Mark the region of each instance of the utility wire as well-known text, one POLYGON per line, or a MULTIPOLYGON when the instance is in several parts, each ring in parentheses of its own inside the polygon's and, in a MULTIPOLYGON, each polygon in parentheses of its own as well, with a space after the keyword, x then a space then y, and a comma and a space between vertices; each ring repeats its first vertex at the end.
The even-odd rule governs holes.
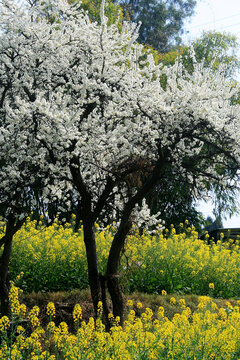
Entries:
MULTIPOLYGON (((224 20, 234 18, 232 17, 240 16, 240 13, 236 14, 226 17, 215 20, 214 19, 214 23, 217 22, 224 20)), ((213 21, 209 22, 208 22, 193 26, 191 26, 190 25, 189 30, 192 29, 204 26, 205 25, 213 24, 212 23, 213 21)))
MULTIPOLYGON (((205 32, 212 31, 219 31, 227 29, 232 27, 239 26, 240 26, 240 21, 237 23, 233 24, 219 27, 211 29, 206 29, 208 30, 202 29, 202 31, 207 31, 205 32)), ((191 33, 191 29, 187 30, 191 33)), ((197 29, 195 32, 196 34, 197 29)), ((194 34, 194 31, 193 32, 194 34)))

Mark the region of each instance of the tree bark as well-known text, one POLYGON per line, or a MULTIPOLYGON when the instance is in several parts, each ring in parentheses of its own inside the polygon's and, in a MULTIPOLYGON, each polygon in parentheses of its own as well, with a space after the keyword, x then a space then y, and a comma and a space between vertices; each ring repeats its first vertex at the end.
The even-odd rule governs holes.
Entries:
POLYGON ((95 319, 99 316, 98 309, 98 305, 101 300, 103 307, 103 317, 102 319, 106 327, 106 330, 109 331, 110 329, 110 322, 108 317, 109 311, 106 294, 106 277, 99 273, 97 257, 96 244, 95 239, 94 224, 90 221, 85 218, 83 221, 84 240, 86 249, 87 256, 88 270, 88 278, 94 310, 95 319))
POLYGON ((3 251, 2 255, 0 259, 0 298, 1 304, 0 311, 2 316, 8 314, 9 308, 9 286, 10 288, 9 266, 11 254, 12 244, 14 234, 19 230, 25 221, 25 218, 21 220, 16 220, 15 216, 9 215, 6 225, 6 230, 5 235, 1 238, 0 243, 0 248, 3 244, 3 251))
POLYGON ((9 306, 9 283, 10 285, 9 278, 9 265, 11 253, 13 235, 11 234, 10 234, 6 237, 5 241, 2 255, 0 261, 0 289, 1 311, 1 316, 6 315, 8 314, 9 306))
POLYGON ((124 314, 124 302, 122 292, 119 284, 118 277, 117 273, 120 260, 121 252, 124 246, 125 240, 128 233, 131 228, 131 223, 129 219, 131 213, 131 209, 129 208, 124 215, 118 230, 115 235, 109 254, 106 273, 107 283, 108 289, 111 297, 113 308, 113 313, 114 317, 119 316, 120 318, 120 325, 123 326, 124 314))
POLYGON ((95 317, 97 317, 98 309, 98 302, 101 301, 101 285, 99 277, 99 273, 97 257, 95 238, 94 228, 94 224, 84 216, 83 222, 84 240, 85 245, 86 249, 88 268, 88 277, 91 294, 92 299, 94 307, 95 317))
POLYGON ((118 279, 118 275, 116 275, 108 276, 107 284, 109 293, 110 294, 113 307, 113 314, 115 319, 118 316, 120 320, 119 325, 123 326, 124 316, 124 303, 123 294, 120 287, 118 279))

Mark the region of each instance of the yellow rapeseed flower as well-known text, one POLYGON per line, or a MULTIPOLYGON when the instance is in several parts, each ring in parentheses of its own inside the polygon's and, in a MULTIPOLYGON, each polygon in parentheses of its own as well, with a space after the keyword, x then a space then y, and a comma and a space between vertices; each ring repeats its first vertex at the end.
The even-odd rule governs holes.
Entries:
POLYGON ((215 286, 214 288, 214 283, 209 283, 209 289, 210 289, 214 290, 215 286))
POLYGON ((185 299, 181 298, 183 299, 180 299, 179 301, 181 308, 185 308, 186 306, 185 299))
POLYGON ((171 297, 170 299, 170 303, 174 305, 176 304, 176 300, 175 297, 171 297))
POLYGON ((32 327, 35 328, 39 326, 40 326, 40 322, 38 318, 39 312, 39 308, 38 306, 34 306, 30 311, 28 315, 28 317, 30 320, 32 327))
POLYGON ((130 307, 134 306, 133 305, 133 302, 130 298, 127 302, 127 306, 130 307))
POLYGON ((0 320, 0 332, 6 331, 10 326, 10 321, 8 317, 7 316, 3 316, 0 320))
POLYGON ((74 307, 73 314, 73 318, 74 322, 80 321, 82 318, 82 310, 80 305, 78 304, 77 303, 74 307))
POLYGON ((102 301, 99 301, 98 304, 98 315, 101 315, 103 311, 103 305, 102 301))
POLYGON ((141 302, 137 302, 137 307, 138 309, 142 309, 143 307, 142 303, 141 302))
POLYGON ((55 316, 55 306, 53 302, 49 302, 47 305, 47 315, 53 317, 55 316))

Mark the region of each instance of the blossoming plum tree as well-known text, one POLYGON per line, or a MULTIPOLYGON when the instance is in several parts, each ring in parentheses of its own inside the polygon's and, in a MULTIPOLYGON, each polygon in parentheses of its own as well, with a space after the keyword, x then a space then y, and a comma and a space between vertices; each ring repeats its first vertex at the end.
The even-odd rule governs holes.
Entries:
MULTIPOLYGON (((45 203, 58 198, 68 206, 70 196, 82 205, 84 239, 87 256, 89 281, 95 312, 99 300, 103 301, 104 311, 107 318, 106 284, 113 302, 113 313, 123 318, 124 304, 118 281, 118 266, 125 242, 133 222, 155 224, 156 218, 151 217, 144 199, 148 192, 164 180, 171 179, 174 172, 183 176, 196 195, 202 194, 212 181, 228 187, 228 173, 221 170, 227 168, 235 174, 233 180, 237 181, 237 170, 239 166, 239 131, 240 127, 239 106, 232 104, 231 100, 237 89, 224 78, 224 69, 219 68, 214 74, 197 62, 191 75, 185 73, 180 61, 166 68, 155 64, 152 55, 142 57, 142 45, 137 43, 138 27, 134 24, 125 23, 121 29, 115 24, 108 26, 102 1, 100 25, 90 21, 87 14, 79 10, 78 2, 71 4, 62 0, 20 4, 10 0, 5 0, 1 2, 0 65, 0 100, 1 108, 0 127, 1 153, 9 155, 8 140, 17 133, 17 142, 10 141, 12 154, 21 158, 21 165, 15 167, 16 175, 20 177, 32 166, 37 166, 37 176, 41 185, 41 196, 45 203), (99 273, 94 231, 94 224, 100 217, 113 220, 117 213, 119 220, 109 254, 105 275, 99 273), (46 9, 54 20, 50 21, 46 14, 46 9), (27 147, 28 151, 23 151, 20 144, 27 147), (163 76, 168 80, 161 85, 163 76)), ((9 181, 11 181, 13 163, 9 162, 9 181)), ((30 189, 34 182, 34 178, 28 184, 30 189)))

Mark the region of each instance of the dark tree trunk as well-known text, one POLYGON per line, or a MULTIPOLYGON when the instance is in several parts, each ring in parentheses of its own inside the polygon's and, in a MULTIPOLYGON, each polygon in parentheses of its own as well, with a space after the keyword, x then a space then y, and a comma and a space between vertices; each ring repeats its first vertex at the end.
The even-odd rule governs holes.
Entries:
POLYGON ((103 317, 102 319, 106 327, 106 330, 109 331, 110 329, 110 322, 108 317, 109 311, 107 302, 106 289, 106 277, 99 273, 97 257, 94 228, 94 225, 90 222, 85 219, 83 221, 84 236, 84 240, 86 249, 87 256, 88 270, 88 277, 91 294, 92 299, 94 308, 95 318, 99 317, 98 316, 98 305, 101 300, 103 308, 103 317))
POLYGON ((118 279, 118 275, 114 275, 112 276, 108 276, 108 280, 107 283, 109 294, 110 294, 113 307, 113 314, 116 319, 117 315, 120 319, 120 323, 118 323, 122 326, 123 325, 124 315, 124 301, 123 296, 119 283, 118 279))
POLYGON ((9 289, 10 285, 9 278, 9 266, 12 248, 12 243, 14 234, 19 230, 24 223, 26 219, 25 218, 21 220, 16 220, 15 216, 9 215, 6 225, 6 231, 4 236, 0 240, 0 247, 3 246, 3 250, 2 255, 0 259, 0 298, 1 304, 0 311, 2 316, 8 314, 9 308, 9 289))
POLYGON ((0 240, 0 247, 3 246, 3 250, 2 255, 0 259, 0 296, 1 306, 0 311, 2 315, 7 315, 9 308, 9 284, 10 286, 9 277, 9 266, 11 254, 12 244, 14 234, 19 230, 25 221, 25 219, 20 221, 16 219, 13 215, 10 215, 7 221, 6 226, 6 231, 4 236, 0 240))
POLYGON ((0 261, 0 290, 1 310, 1 316, 6 315, 8 314, 9 304, 9 265, 11 253, 13 234, 8 234, 10 235, 6 236, 2 255, 0 261))
POLYGON ((102 319, 105 324, 107 330, 110 330, 110 323, 108 317, 109 311, 107 303, 106 290, 105 284, 107 279, 99 273, 97 257, 96 245, 95 240, 94 225, 90 221, 85 218, 83 221, 84 236, 84 240, 86 249, 87 256, 88 270, 88 277, 91 294, 92 299, 94 308, 95 318, 97 318, 98 314, 98 305, 101 300, 103 307, 103 319, 102 319))
POLYGON ((101 285, 99 275, 96 247, 95 239, 94 226, 90 220, 86 219, 86 216, 84 216, 83 224, 84 238, 85 245, 86 249, 88 268, 88 277, 92 300, 94 306, 95 316, 97 316, 98 302, 101 301, 101 285))
POLYGON ((124 302, 122 292, 119 284, 118 277, 118 268, 122 251, 124 247, 126 237, 128 233, 131 228, 131 222, 129 221, 129 217, 131 212, 131 208, 129 207, 123 217, 120 225, 118 230, 115 235, 109 254, 107 266, 107 270, 106 274, 107 282, 108 289, 111 297, 113 308, 113 313, 114 317, 119 316, 120 318, 120 325, 123 325, 124 315, 124 302))

